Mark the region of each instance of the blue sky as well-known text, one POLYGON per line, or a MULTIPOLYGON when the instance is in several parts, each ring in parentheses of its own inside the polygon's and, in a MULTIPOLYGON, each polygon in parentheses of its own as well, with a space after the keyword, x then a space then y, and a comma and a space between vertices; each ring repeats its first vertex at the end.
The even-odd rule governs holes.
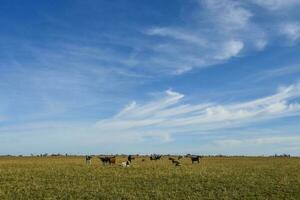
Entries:
POLYGON ((287 153, 300 156, 300 79, 300 23, 300 0, 248 0, 244 1, 224 0, 162 0, 70 1, 10 1, 2 0, 0 7, 0 154, 75 153, 89 154, 96 153, 174 153, 267 155, 278 153, 287 153))

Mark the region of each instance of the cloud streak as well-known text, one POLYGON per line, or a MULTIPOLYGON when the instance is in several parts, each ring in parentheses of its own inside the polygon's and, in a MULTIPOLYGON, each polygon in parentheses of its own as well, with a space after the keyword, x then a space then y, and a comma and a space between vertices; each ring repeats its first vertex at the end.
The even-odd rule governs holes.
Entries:
POLYGON ((144 60, 137 59, 137 64, 149 63, 149 66, 145 65, 145 67, 173 74, 181 74, 196 68, 202 68, 214 66, 228 61, 236 57, 243 56, 252 51, 262 51, 274 40, 285 38, 281 43, 287 42, 293 45, 299 40, 299 27, 297 19, 296 10, 300 4, 298 0, 284 1, 279 1, 275 0, 265 1, 256 0, 243 2, 230 0, 198 0, 191 18, 188 14, 185 26, 155 26, 142 31, 151 38, 159 39, 157 43, 155 39, 151 44, 154 47, 147 47, 153 54, 144 60), (270 11, 266 14, 257 12, 253 7, 253 5, 270 11), (287 17, 282 15, 279 11, 286 11, 287 8, 291 14, 287 17), (256 18, 268 19, 267 23, 260 23, 256 18))
MULTIPOLYGON (((193 20, 188 23, 191 27, 153 27, 145 31, 146 34, 152 37, 160 38, 164 41, 154 45, 152 49, 156 58, 155 60, 149 59, 150 63, 154 66, 156 65, 164 67, 172 74, 181 74, 194 68, 202 68, 211 66, 225 62, 228 60, 238 56, 245 49, 245 43, 241 33, 246 30, 255 28, 250 21, 253 14, 248 10, 243 8, 239 3, 232 1, 217 1, 199 1, 197 5, 199 10, 202 8, 202 15, 198 15, 193 20), (202 23, 202 21, 206 21, 206 23, 202 23), (173 60, 177 62, 172 62, 173 60)), ((263 48, 264 44, 259 47, 263 48)))
POLYGON ((252 0, 252 2, 267 9, 272 10, 277 10, 288 9, 293 7, 298 6, 300 5, 300 1, 298 0, 252 0))
POLYGON ((184 95, 170 90, 166 91, 165 96, 155 101, 142 104, 138 104, 134 102, 127 106, 112 118, 99 121, 96 126, 99 130, 112 134, 122 132, 131 133, 138 133, 143 136, 145 132, 147 136, 151 133, 158 137, 163 132, 163 136, 175 134, 187 134, 194 131, 198 134, 203 134, 209 131, 214 131, 226 128, 241 127, 254 123, 283 117, 300 115, 300 105, 297 100, 300 96, 300 84, 295 84, 287 87, 279 88, 277 92, 273 95, 245 102, 240 102, 228 104, 206 103, 195 104, 193 105, 183 103, 184 95))
MULTIPOLYGON (((156 144, 169 144, 180 142, 178 138, 183 137, 187 139, 197 136, 198 139, 212 136, 208 141, 196 148, 194 142, 189 150, 180 148, 176 150, 172 147, 166 148, 175 152, 184 152, 223 153, 236 154, 240 152, 246 152, 253 147, 257 146, 278 144, 282 145, 282 150, 290 144, 294 144, 293 139, 299 140, 298 136, 267 136, 248 133, 240 138, 224 135, 224 131, 229 131, 234 129, 238 130, 249 127, 258 123, 266 122, 287 117, 300 115, 300 106, 299 102, 300 94, 300 84, 293 84, 293 85, 278 88, 277 92, 272 95, 243 102, 234 102, 225 104, 212 102, 205 102, 193 104, 186 103, 184 95, 169 89, 163 93, 158 95, 154 100, 142 103, 133 102, 126 106, 113 116, 93 122, 59 122, 54 121, 34 122, 15 125, 8 125, 0 128, 0 138, 6 145, 1 147, 4 152, 12 152, 16 145, 24 149, 28 149, 27 153, 33 153, 41 151, 48 151, 55 149, 62 152, 66 151, 78 153, 78 147, 84 147, 85 151, 98 152, 102 150, 113 152, 124 151, 129 145, 156 144), (113 149, 109 150, 106 144, 115 145, 121 145, 113 149), (42 145, 50 142, 54 146, 45 148, 42 145), (243 144, 252 143, 248 148, 242 148, 243 144), (232 148, 225 149, 230 144, 232 148), (219 131, 221 135, 216 135, 219 131)), ((164 150, 160 148, 156 151, 164 150)), ((268 152, 274 152, 269 149, 268 152)))
POLYGON ((295 22, 293 23, 294 22, 290 22, 281 26, 281 33, 285 36, 287 37, 290 42, 294 43, 298 40, 300 39, 300 23, 295 22))

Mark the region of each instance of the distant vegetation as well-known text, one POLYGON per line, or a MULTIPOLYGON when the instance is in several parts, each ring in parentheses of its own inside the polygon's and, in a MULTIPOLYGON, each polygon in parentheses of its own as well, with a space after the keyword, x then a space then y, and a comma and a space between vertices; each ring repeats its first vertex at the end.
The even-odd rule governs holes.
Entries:
POLYGON ((149 157, 142 156, 136 157, 128 168, 121 167, 120 163, 126 160, 126 156, 116 156, 116 164, 104 166, 97 157, 93 157, 91 165, 86 164, 84 157, 78 156, 55 155, 24 157, 1 156, 0 161, 0 200, 10 199, 14 200, 23 199, 198 199, 300 199, 300 159, 287 156, 259 157, 205 157, 200 159, 200 163, 192 163, 190 158, 184 157, 180 159, 181 166, 172 165, 174 159, 170 159, 171 155, 162 157, 162 159, 150 161, 149 157))

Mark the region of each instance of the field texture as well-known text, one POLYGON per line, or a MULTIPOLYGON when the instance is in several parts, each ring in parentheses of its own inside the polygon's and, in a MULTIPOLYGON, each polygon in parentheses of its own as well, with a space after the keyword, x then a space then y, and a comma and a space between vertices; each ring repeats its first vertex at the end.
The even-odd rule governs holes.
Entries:
POLYGON ((143 163, 141 158, 134 160, 133 165, 128 168, 122 168, 119 164, 126 159, 118 156, 117 160, 118 164, 113 166, 103 166, 97 158, 93 158, 92 165, 86 165, 83 157, 47 157, 43 158, 31 157, 22 158, 2 157, 0 161, 0 200, 10 199, 14 200, 23 199, 117 199, 265 199, 300 199, 300 158, 247 158, 237 157, 203 158, 200 164, 192 164, 189 158, 181 159, 182 166, 176 168, 166 157, 158 161, 150 161, 148 157, 143 163))

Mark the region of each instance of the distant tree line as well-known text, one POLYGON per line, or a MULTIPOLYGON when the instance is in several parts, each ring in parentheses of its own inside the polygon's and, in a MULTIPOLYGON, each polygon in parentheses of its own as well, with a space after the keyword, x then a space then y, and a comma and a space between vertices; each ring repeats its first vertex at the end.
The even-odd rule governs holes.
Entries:
MULTIPOLYGON (((224 155, 220 154, 214 155, 205 155, 187 154, 184 155, 180 154, 156 154, 158 155, 172 157, 176 157, 180 156, 185 157, 199 156, 204 157, 293 157, 289 154, 283 154, 265 155, 250 156, 242 155, 224 155)), ((31 157, 61 157, 66 156, 64 157, 73 156, 84 156, 86 155, 74 154, 70 154, 64 153, 66 154, 54 153, 50 154, 46 153, 43 153, 39 154, 30 154, 31 157)), ((125 154, 97 154, 97 156, 109 156, 126 157, 129 155, 125 154)), ((13 155, 8 154, 4 155, 0 155, 0 157, 24 157, 26 156, 21 154, 19 155, 13 155)), ((146 155, 146 154, 141 155, 137 154, 130 154, 133 156, 137 156, 135 157, 142 156, 149 156, 153 154, 146 155)), ((96 156, 94 155, 89 155, 92 156, 96 156)))

